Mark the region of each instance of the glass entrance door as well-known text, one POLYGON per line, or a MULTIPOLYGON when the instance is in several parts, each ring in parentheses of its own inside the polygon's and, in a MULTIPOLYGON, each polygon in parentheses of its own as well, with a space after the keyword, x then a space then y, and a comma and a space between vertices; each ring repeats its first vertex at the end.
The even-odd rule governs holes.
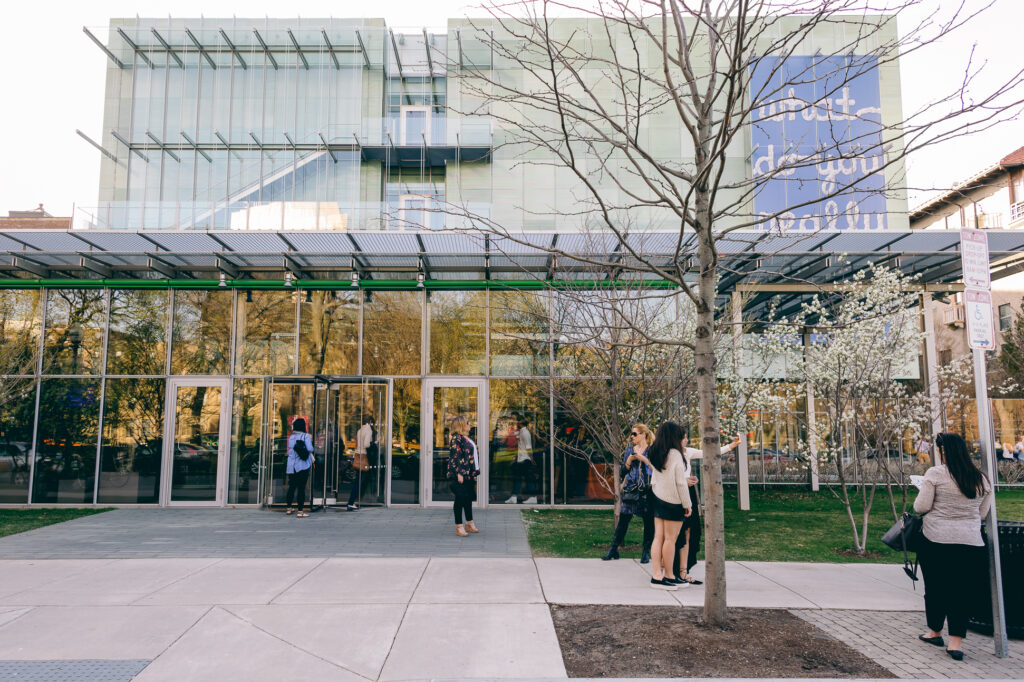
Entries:
POLYGON ((424 382, 423 404, 423 414, 431 416, 423 421, 424 431, 421 442, 430 444, 431 457, 425 460, 425 469, 423 479, 425 483, 424 498, 427 504, 446 503, 454 500, 447 478, 447 472, 452 420, 458 416, 466 417, 470 426, 469 436, 478 446, 478 463, 481 473, 478 483, 478 505, 483 501, 487 474, 487 434, 480 434, 480 415, 486 415, 486 386, 484 380, 472 379, 429 379, 424 382))
POLYGON ((165 457, 166 485, 163 497, 167 505, 223 505, 226 480, 230 426, 230 379, 170 379, 168 389, 167 432, 165 457))

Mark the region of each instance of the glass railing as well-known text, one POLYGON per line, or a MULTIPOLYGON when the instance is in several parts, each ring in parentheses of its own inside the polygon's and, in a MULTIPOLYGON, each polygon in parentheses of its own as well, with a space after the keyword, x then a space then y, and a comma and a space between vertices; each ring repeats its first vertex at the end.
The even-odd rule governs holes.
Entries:
POLYGON ((72 229, 95 230, 307 230, 322 231, 369 230, 422 230, 465 229, 471 227, 474 219, 491 219, 491 204, 479 203, 446 206, 428 201, 396 205, 384 202, 282 201, 258 202, 108 202, 94 206, 76 206, 72 218, 72 229))

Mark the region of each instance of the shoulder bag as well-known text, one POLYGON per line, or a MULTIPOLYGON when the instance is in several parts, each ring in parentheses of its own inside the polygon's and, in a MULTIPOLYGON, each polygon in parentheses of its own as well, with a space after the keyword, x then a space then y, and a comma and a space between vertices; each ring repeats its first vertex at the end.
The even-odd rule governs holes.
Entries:
POLYGON ((922 527, 923 521, 922 517, 909 512, 904 512, 900 517, 881 538, 882 542, 890 548, 904 553, 904 571, 913 582, 915 589, 918 578, 918 559, 916 555, 912 565, 908 553, 913 552, 917 553, 920 549, 923 537, 922 527))

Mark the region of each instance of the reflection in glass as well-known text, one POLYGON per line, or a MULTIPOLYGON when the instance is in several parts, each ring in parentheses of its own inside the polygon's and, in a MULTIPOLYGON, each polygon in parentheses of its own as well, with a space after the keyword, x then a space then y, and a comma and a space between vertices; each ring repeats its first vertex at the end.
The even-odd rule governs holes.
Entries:
POLYGON ((236 326, 236 371, 241 374, 287 375, 294 374, 296 321, 296 291, 250 291, 238 296, 236 326))
POLYGON ((300 299, 300 341, 299 374, 340 374, 357 375, 359 329, 359 292, 331 291, 307 291, 300 299))
POLYGON ((422 319, 423 293, 416 291, 366 291, 363 316, 363 361, 362 374, 367 375, 421 375, 422 319))
POLYGON ((37 436, 37 455, 35 465, 33 503, 58 503, 89 504, 93 503, 100 394, 100 379, 42 379, 37 436))
POLYGON ((0 378, 0 389, 3 393, 4 399, 0 401, 0 503, 16 503, 23 504, 28 502, 28 492, 32 446, 32 437, 35 409, 35 380, 26 378, 0 378))
POLYGON ((219 457, 221 414, 221 386, 178 386, 176 392, 174 410, 174 431, 171 478, 171 502, 192 501, 217 502, 217 480, 219 457))
POLYGON ((421 390, 421 381, 417 379, 395 379, 393 390, 393 412, 391 490, 391 504, 418 504, 420 486, 421 390))
POLYGON ((478 440, 478 391, 476 387, 454 387, 438 386, 433 388, 432 469, 432 501, 453 501, 454 497, 450 489, 447 474, 452 420, 458 416, 466 417, 470 426, 469 437, 477 444, 479 453, 485 452, 484 444, 478 440))
POLYGON ((107 379, 104 395, 104 409, 98 502, 136 504, 158 503, 163 440, 165 381, 161 379, 107 379))
POLYGON ((574 417, 558 405, 556 400, 554 432, 554 503, 562 504, 610 503, 612 497, 606 484, 601 481, 602 476, 607 482, 613 478, 612 458, 574 417))
POLYGON ((259 379, 237 379, 234 384, 233 421, 231 441, 230 464, 228 475, 227 504, 259 504, 259 475, 261 444, 263 381, 259 379))
MULTIPOLYGON (((294 420, 300 417, 306 420, 307 425, 314 424, 313 417, 315 412, 314 399, 314 386, 310 384, 283 384, 273 383, 270 388, 270 398, 273 402, 270 409, 270 444, 263 444, 263 448, 270 447, 268 468, 266 472, 265 488, 267 497, 267 504, 284 504, 287 487, 286 469, 287 465, 287 440, 292 432, 291 426, 294 420)), ((314 440, 314 451, 318 457, 322 456, 323 446, 314 440)))
POLYGON ((490 322, 490 335, 491 374, 497 376, 547 376, 549 363, 548 341, 549 327, 548 297, 542 292, 491 291, 490 296, 491 313, 490 322))
POLYGON ((103 289, 49 289, 48 293, 46 315, 46 332, 44 345, 43 374, 99 374, 101 370, 101 359, 105 318, 105 293, 103 289))
POLYGON ((168 316, 169 292, 152 290, 137 289, 133 290, 112 290, 107 357, 107 374, 147 375, 163 374, 165 370, 166 348, 166 332, 168 316))
POLYGON ((43 289, 33 290, 0 290, 0 374, 15 375, 31 375, 35 374, 39 348, 39 339, 42 317, 43 289))
POLYGON ((494 503, 507 503, 548 504, 550 435, 549 390, 547 380, 511 379, 495 379, 490 381, 489 484, 489 502, 494 503))
POLYGON ((323 436, 332 454, 331 461, 334 468, 329 479, 327 497, 333 497, 338 503, 357 504, 380 504, 384 502, 387 449, 381 439, 385 436, 387 420, 387 385, 383 383, 360 383, 333 383, 325 393, 328 405, 323 436))
POLYGON ((430 316, 430 374, 477 375, 484 374, 485 368, 486 292, 462 291, 434 291, 428 296, 430 316))
POLYGON ((212 375, 229 373, 233 292, 226 289, 212 290, 178 290, 174 292, 174 310, 172 332, 171 374, 201 374, 212 375))

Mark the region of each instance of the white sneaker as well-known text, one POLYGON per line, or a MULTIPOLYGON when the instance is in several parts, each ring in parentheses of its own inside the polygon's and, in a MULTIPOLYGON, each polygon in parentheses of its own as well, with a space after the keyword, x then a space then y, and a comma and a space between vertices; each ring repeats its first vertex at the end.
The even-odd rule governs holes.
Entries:
POLYGON ((522 503, 527 504, 537 504, 538 500, 536 496, 532 496, 528 498, 522 503))
POLYGON ((514 504, 518 503, 518 501, 517 496, 513 495, 504 502, 506 504, 514 504))

